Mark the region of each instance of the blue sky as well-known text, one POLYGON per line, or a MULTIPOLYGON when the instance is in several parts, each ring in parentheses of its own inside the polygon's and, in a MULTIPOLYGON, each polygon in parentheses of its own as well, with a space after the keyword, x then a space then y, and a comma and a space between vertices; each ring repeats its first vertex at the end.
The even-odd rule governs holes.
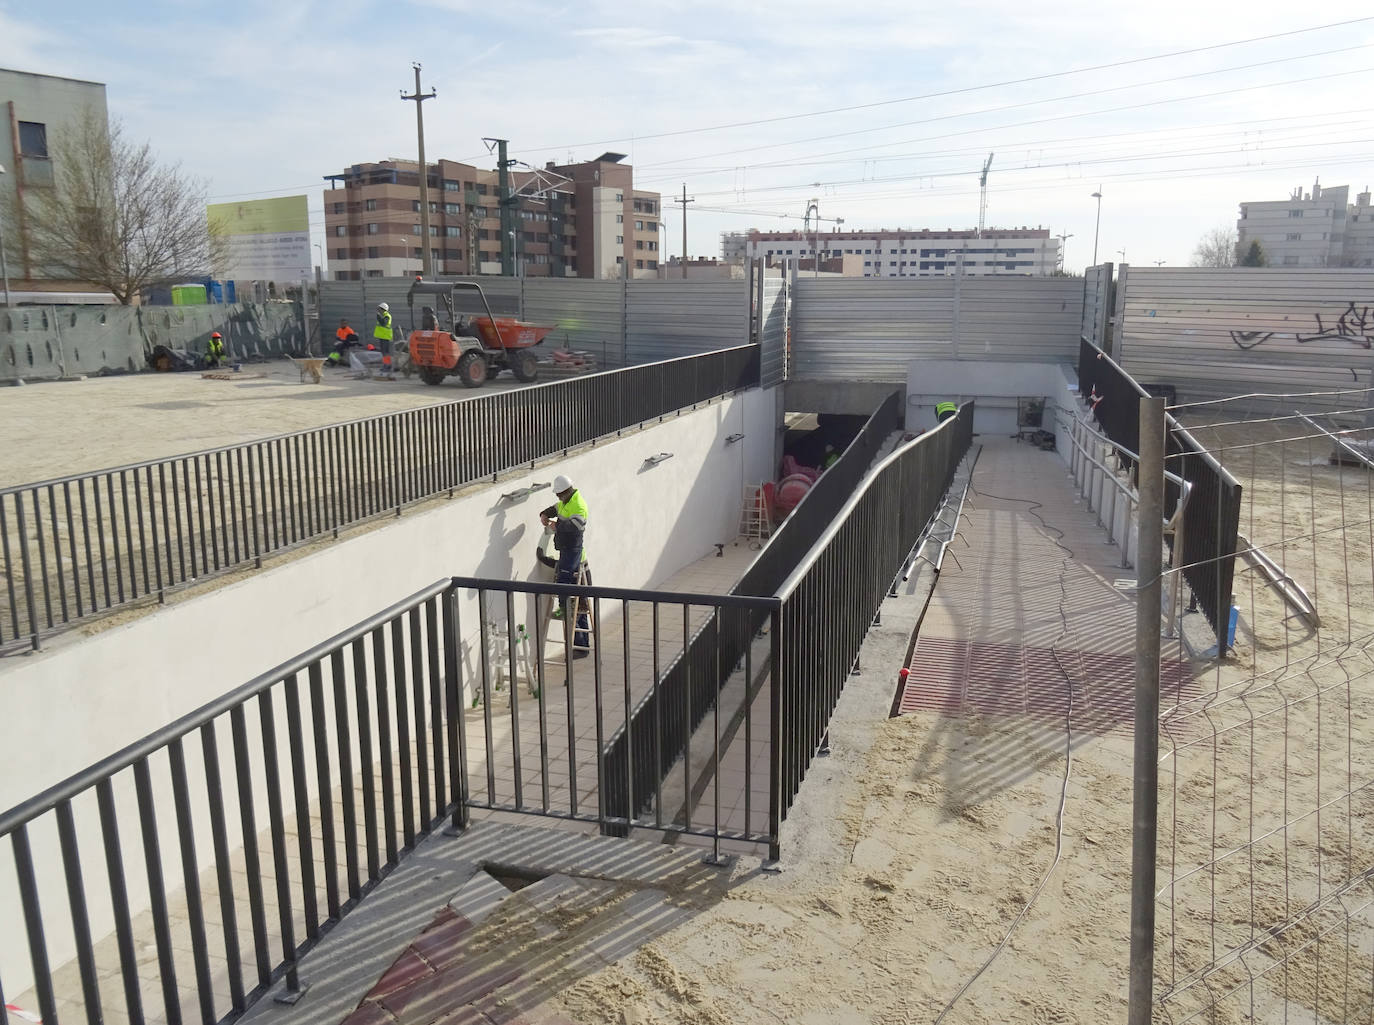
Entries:
MULTIPOLYGON (((207 180, 212 201, 306 192, 321 237, 324 175, 354 162, 415 153, 414 108, 398 97, 413 86, 412 60, 440 95, 425 105, 428 155, 488 164, 481 137, 507 136, 514 156, 532 164, 590 158, 609 148, 630 154, 639 186, 696 197, 689 216, 689 253, 716 256, 721 230, 799 227, 809 198, 848 228, 970 227, 978 220, 978 169, 991 151, 988 224, 1044 226, 1066 234, 1070 270, 1091 261, 1096 189, 1103 191, 1100 259, 1185 263, 1203 232, 1234 220, 1240 200, 1283 198, 1297 185, 1374 185, 1374 17, 1367 4, 1340 0, 1307 10, 1292 5, 1168 0, 1136 5, 1001 0, 925 6, 903 0, 767 3, 429 0, 211 4, 187 1, 126 5, 0 0, 0 66, 104 81, 111 113, 170 161, 207 180), (1201 47, 1215 48, 1161 59, 1143 59, 1201 47), (1223 46, 1278 32, 1283 38, 1223 46)), ((667 252, 681 252, 680 222, 673 207, 668 214, 667 252)))

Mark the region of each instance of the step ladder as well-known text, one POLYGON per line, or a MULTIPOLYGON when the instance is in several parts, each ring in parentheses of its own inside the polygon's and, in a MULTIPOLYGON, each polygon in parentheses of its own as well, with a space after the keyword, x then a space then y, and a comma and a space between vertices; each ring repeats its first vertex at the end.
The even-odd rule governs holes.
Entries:
MULTIPOLYGON (((547 641, 570 647, 575 652, 591 652, 596 633, 596 619, 593 613, 593 599, 575 595, 567 599, 565 618, 561 620, 553 620, 553 612, 557 608, 558 596, 550 595, 545 598, 541 618, 543 627, 541 636, 547 641), (577 633, 586 633, 587 643, 579 644, 576 640, 577 633), (585 616, 585 627, 579 630, 579 620, 585 616)), ((585 561, 581 564, 575 583, 580 586, 589 586, 588 567, 585 561)))
POLYGON ((761 543, 771 532, 771 519, 764 485, 745 485, 739 534, 748 541, 761 543))

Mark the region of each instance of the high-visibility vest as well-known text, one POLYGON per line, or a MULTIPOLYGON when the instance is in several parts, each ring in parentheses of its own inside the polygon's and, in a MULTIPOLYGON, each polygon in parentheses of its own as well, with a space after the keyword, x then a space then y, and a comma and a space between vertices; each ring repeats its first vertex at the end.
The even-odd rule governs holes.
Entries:
POLYGON ((221 357, 224 353, 224 348, 222 339, 210 338, 208 348, 210 356, 215 357, 221 357))
POLYGON ((943 419, 947 416, 957 415, 958 411, 958 406, 954 402, 946 401, 936 404, 936 409, 937 419, 943 419))
POLYGON ((380 340, 391 341, 393 337, 392 324, 392 318, 389 312, 385 311, 379 314, 377 325, 374 328, 373 337, 380 340))
POLYGON ((589 515, 587 505, 580 492, 575 490, 566 502, 560 499, 556 501, 555 507, 556 515, 560 520, 568 520, 576 525, 583 538, 582 560, 587 561, 587 555, 585 541, 585 532, 589 515))

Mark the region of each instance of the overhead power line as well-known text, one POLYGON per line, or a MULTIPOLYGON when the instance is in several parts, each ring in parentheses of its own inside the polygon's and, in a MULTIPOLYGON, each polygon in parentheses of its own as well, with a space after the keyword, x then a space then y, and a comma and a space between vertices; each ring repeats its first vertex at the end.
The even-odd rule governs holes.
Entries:
POLYGON ((1238 46, 1284 38, 1372 21, 1374 17, 1363 17, 1198 47, 1032 76, 861 104, 659 133, 644 134, 577 143, 522 147, 528 150, 563 150, 631 141, 635 142, 728 130, 856 111, 1048 80, 1185 56, 1238 46))
MULTIPOLYGON (((1374 44, 1359 44, 1330 50, 1272 59, 1248 64, 1179 75, 1143 82, 1090 90, 969 111, 937 115, 910 121, 788 141, 762 144, 702 155, 694 158, 679 158, 687 160, 702 160, 757 151, 873 134, 895 129, 1002 112, 1038 105, 1097 96, 1109 93, 1122 92, 1239 71, 1252 70, 1271 65, 1368 49, 1374 44)), ((640 165, 642 170, 663 166, 664 162, 640 165)))

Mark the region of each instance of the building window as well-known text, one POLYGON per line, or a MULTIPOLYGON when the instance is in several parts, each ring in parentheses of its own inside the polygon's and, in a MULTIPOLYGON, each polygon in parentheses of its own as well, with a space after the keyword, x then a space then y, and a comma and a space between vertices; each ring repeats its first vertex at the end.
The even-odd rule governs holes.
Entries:
POLYGON ((383 271, 379 269, 374 270, 367 270, 367 278, 381 278, 383 275, 383 271))
POLYGON ((461 250, 445 249, 443 252, 443 259, 447 261, 455 261, 461 259, 461 250))
POLYGON ((456 215, 461 213, 461 208, 460 204, 452 203, 444 203, 444 213, 451 215, 456 215))
POLYGON ((652 251, 656 251, 658 247, 657 241, 650 241, 648 244, 648 249, 652 251))
POLYGON ((345 248, 336 248, 335 253, 336 259, 343 260, 348 258, 348 250, 345 248))
POLYGON ((616 256, 616 262, 619 266, 624 264, 624 256, 616 256))
POLYGON ((439 226, 431 224, 429 227, 429 235, 432 237, 437 237, 439 234, 439 226))
POLYGON ((447 192, 459 191, 460 186, 458 181, 445 179, 443 182, 443 190, 447 192))
POLYGON ((368 223, 366 226, 366 233, 370 235, 375 235, 379 233, 379 225, 375 223, 368 223))
POLYGON ((444 235, 447 237, 452 237, 454 238, 461 237, 461 229, 457 226, 446 226, 444 230, 444 235))
POLYGON ((619 234, 616 238, 616 244, 620 245, 624 245, 624 236, 619 234))
POLYGON ((337 202, 333 204, 333 214, 340 215, 345 212, 345 204, 341 202, 337 202))
POLYGON ((377 201, 374 199, 367 199, 365 202, 365 211, 375 211, 377 208, 377 201))
POLYGON ((20 149, 20 155, 24 157, 44 159, 49 159, 49 154, 46 136, 46 125, 43 123, 18 121, 20 149))
POLYGON ((367 259, 379 259, 379 247, 373 246, 367 247, 367 259))
POLYGON ((412 234, 419 235, 421 232, 421 226, 417 223, 412 225, 412 234))
POLYGON ((412 200, 412 212, 420 213, 420 202, 417 200, 412 200))
POLYGON ((624 193, 616 193, 615 197, 615 201, 619 203, 624 203, 624 193))
POLYGON ((647 265, 649 270, 658 270, 658 263, 654 260, 650 260, 647 265))
POLYGON ((1290 209, 1287 215, 1291 218, 1300 218, 1304 216, 1304 211, 1300 209, 1290 209))
POLYGON ((1283 265, 1290 266, 1298 265, 1300 259, 1296 256, 1285 256, 1283 259, 1283 265))
POLYGON ((336 225, 334 231, 336 237, 343 237, 347 235, 348 231, 346 225, 336 225))
POLYGON ((644 261, 641 259, 636 259, 636 269, 644 269, 644 261))
POLYGON ((645 250, 645 245, 644 241, 640 240, 636 240, 635 245, 636 250, 645 250))
POLYGON ((618 224, 623 224, 624 220, 623 214, 615 214, 615 222, 618 224))
POLYGON ((1286 241, 1297 241, 1301 240, 1301 233, 1286 233, 1286 241))
POLYGON ((641 220, 635 220, 635 229, 640 231, 644 230, 644 222, 641 220))

